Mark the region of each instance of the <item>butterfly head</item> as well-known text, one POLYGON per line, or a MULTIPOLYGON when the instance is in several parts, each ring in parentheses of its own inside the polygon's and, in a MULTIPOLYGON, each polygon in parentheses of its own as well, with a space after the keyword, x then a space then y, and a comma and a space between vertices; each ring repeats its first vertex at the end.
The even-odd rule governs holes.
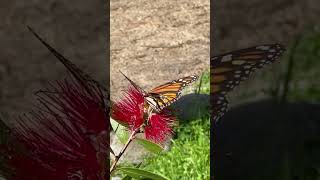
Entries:
POLYGON ((151 111, 159 112, 161 111, 159 103, 151 96, 145 96, 145 101, 144 105, 145 109, 146 112, 151 111))

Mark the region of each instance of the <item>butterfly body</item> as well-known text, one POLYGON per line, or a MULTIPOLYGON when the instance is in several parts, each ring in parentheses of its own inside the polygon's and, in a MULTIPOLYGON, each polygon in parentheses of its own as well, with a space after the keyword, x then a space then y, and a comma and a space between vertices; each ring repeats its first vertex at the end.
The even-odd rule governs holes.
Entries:
POLYGON ((274 62, 280 57, 284 50, 282 46, 278 44, 267 44, 265 45, 261 45, 235 51, 212 57, 210 60, 210 66, 211 72, 210 76, 211 92, 210 92, 212 108, 213 118, 214 121, 218 121, 228 109, 228 102, 225 96, 228 92, 232 90, 243 81, 247 79, 254 71, 274 62))

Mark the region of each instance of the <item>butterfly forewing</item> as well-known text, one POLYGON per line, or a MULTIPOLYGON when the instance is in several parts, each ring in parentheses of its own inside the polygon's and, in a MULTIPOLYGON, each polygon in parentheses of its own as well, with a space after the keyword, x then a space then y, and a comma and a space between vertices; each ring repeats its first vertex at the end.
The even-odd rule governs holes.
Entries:
POLYGON ((160 110, 168 106, 178 99, 180 97, 182 89, 184 88, 190 84, 198 79, 198 76, 192 75, 193 76, 188 76, 180 79, 169 82, 154 88, 148 93, 150 97, 156 101, 159 106, 158 107, 160 110))
POLYGON ((151 90, 150 93, 163 94, 163 92, 172 92, 176 94, 177 92, 181 92, 181 91, 183 88, 196 80, 197 80, 198 77, 194 75, 193 76, 189 76, 175 80, 172 81, 156 87, 151 90))
POLYGON ((211 98, 213 109, 214 119, 218 119, 227 111, 227 107, 228 103, 224 95, 235 87, 242 81, 248 78, 251 73, 267 64, 271 64, 280 57, 284 50, 282 46, 278 44, 271 44, 269 45, 262 45, 240 50, 227 53, 217 56, 211 58, 211 74, 210 78, 211 86, 211 98), (218 103, 223 102, 222 105, 218 103))

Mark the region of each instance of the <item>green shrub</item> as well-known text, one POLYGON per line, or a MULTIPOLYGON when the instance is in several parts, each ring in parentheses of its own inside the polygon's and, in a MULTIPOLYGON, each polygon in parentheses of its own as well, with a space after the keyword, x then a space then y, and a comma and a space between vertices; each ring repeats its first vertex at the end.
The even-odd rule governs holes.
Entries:
POLYGON ((154 156, 146 159, 144 169, 150 170, 150 171, 164 175, 172 179, 197 179, 202 180, 209 179, 210 173, 210 130, 210 120, 208 117, 207 119, 203 118, 192 122, 179 128, 178 133, 178 139, 174 140, 172 147, 169 152, 164 153, 158 156, 154 156))

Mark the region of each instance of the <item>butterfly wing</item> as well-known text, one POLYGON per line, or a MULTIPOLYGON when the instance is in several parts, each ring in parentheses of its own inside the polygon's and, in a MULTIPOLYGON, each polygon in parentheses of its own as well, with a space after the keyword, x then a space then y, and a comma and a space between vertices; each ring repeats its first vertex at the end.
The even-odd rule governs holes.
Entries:
POLYGON ((210 61, 211 65, 211 72, 210 76, 211 88, 211 103, 213 107, 212 109, 214 115, 213 119, 216 121, 221 118, 228 108, 228 102, 225 96, 226 93, 230 91, 235 87, 242 81, 248 78, 255 70, 263 67, 264 65, 273 63, 275 61, 280 57, 284 50, 282 46, 278 44, 270 44, 268 45, 262 45, 240 50, 227 53, 217 56, 212 57, 210 61))
POLYGON ((159 111, 168 106, 174 102, 180 97, 181 93, 182 90, 187 86, 198 79, 198 76, 192 75, 193 76, 189 76, 172 81, 159 86, 151 90, 148 94, 148 98, 151 104, 152 104, 157 107, 155 109, 159 111))

